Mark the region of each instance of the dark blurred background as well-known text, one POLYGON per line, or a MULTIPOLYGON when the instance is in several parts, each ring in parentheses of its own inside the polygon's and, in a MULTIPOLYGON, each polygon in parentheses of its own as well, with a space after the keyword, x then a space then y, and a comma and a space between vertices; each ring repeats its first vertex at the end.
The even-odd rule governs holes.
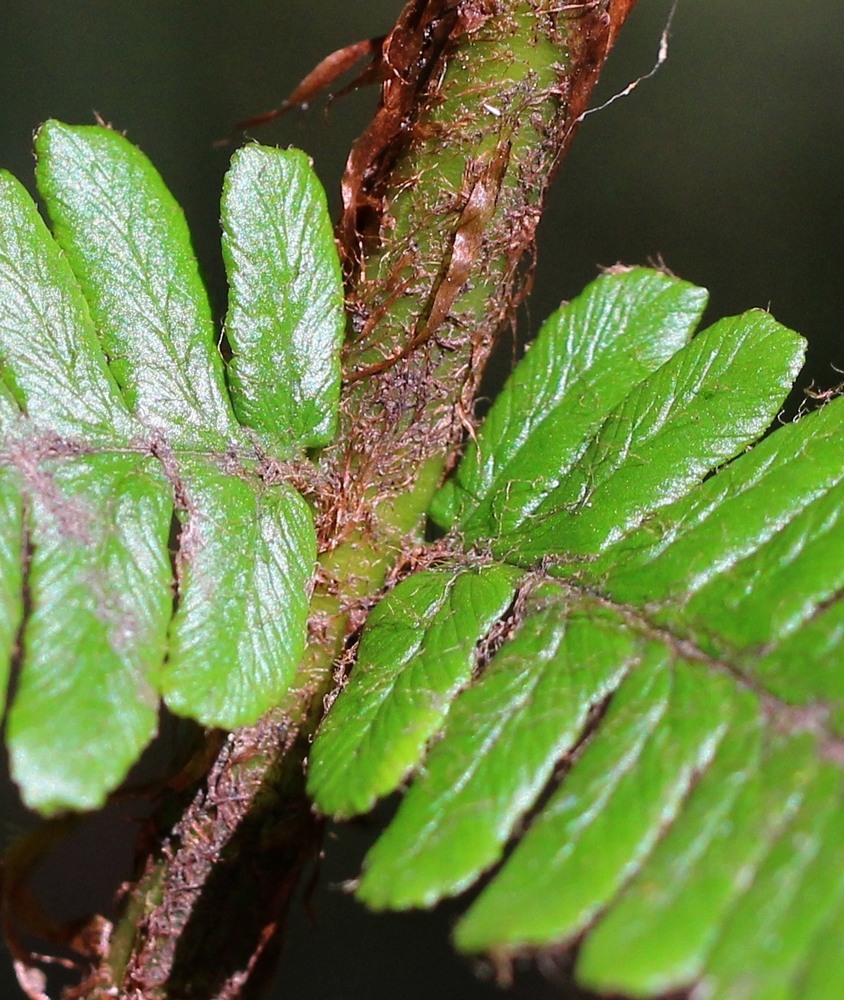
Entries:
MULTIPOLYGON (((661 258, 677 274, 709 287, 712 295, 708 320, 754 306, 769 307, 778 319, 809 337, 810 359, 804 381, 827 387, 841 381, 844 356, 838 313, 841 294, 844 154, 844 6, 837 0, 818 0, 804 7, 789 0, 680 0, 667 64, 629 97, 586 119, 555 186, 541 228, 536 290, 519 333, 526 337, 563 298, 571 298, 596 272, 596 266, 661 258)), ((92 122, 95 111, 126 133, 151 157, 186 210, 215 306, 222 312, 224 296, 217 216, 221 180, 230 152, 213 146, 237 121, 274 107, 323 56, 335 48, 389 30, 402 0, 276 0, 3 0, 0 4, 0 163, 31 185, 30 133, 49 115, 74 123, 92 122)), ((333 831, 312 921, 298 904, 275 996, 307 1000, 370 998, 484 1000, 498 991, 450 953, 446 940, 452 913, 371 918, 336 886, 354 875, 372 832, 364 825, 333 831)), ((42 897, 65 916, 107 907, 115 885, 127 876, 132 824, 115 809, 108 822, 89 823, 76 834, 62 858, 43 871, 37 882, 42 897)), ((346 96, 326 113, 324 101, 251 133, 262 142, 302 146, 313 158, 334 206, 346 151, 372 112, 376 95, 370 91, 346 96)), ((600 102, 652 67, 671 0, 639 0, 604 75, 596 101, 600 102)), ((517 976, 515 1000, 576 995, 535 969, 517 976)), ((31 821, 7 788, 0 818, 4 842, 31 821)), ((0 998, 22 996, 0 954, 0 998)))

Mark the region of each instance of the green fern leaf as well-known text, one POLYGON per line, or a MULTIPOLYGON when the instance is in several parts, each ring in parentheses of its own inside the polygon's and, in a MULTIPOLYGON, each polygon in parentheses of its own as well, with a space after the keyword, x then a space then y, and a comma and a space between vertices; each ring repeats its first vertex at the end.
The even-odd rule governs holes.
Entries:
POLYGON ((503 534, 493 542, 493 550, 530 565, 547 556, 592 557, 662 507, 684 495, 717 466, 730 459, 758 438, 776 415, 803 361, 803 341, 762 311, 715 323, 627 395, 606 419, 578 459, 568 470, 561 470, 558 484, 513 532, 503 534))
POLYGON ((443 896, 455 894, 473 883, 479 873, 498 860, 504 845, 527 803, 534 800, 546 784, 557 761, 575 745, 592 710, 601 705, 621 681, 635 654, 635 644, 618 627, 618 616, 600 611, 594 618, 564 617, 558 588, 545 586, 525 597, 518 613, 526 619, 519 631, 493 659, 480 680, 455 702, 447 722, 448 738, 433 745, 424 772, 411 787, 394 822, 371 851, 359 893, 368 904, 377 908, 431 905, 443 896), (519 748, 519 767, 512 767, 514 748, 519 748))
POLYGON ((270 706, 278 702, 290 684, 304 652, 310 576, 316 559, 316 543, 311 513, 305 501, 285 483, 266 490, 258 483, 235 476, 208 459, 188 456, 179 462, 189 512, 180 540, 178 576, 181 598, 171 625, 169 651, 161 683, 165 701, 172 710, 227 729, 253 722, 270 706))
POLYGON ((305 154, 298 150, 279 151, 251 145, 235 154, 223 191, 223 251, 229 276, 230 292, 226 331, 233 355, 228 374, 235 411, 243 424, 290 447, 314 447, 327 444, 333 436, 340 389, 340 359, 337 347, 344 333, 343 288, 323 191, 305 154))
MULTIPOLYGON (((635 358, 658 338, 644 316, 651 301, 672 317, 695 300, 680 283, 642 270, 604 276, 543 328, 541 349, 517 368, 460 468, 434 504, 438 519, 455 525, 453 541, 527 570, 492 661, 455 700, 391 825, 367 856, 358 895, 375 909, 428 906, 493 874, 454 932, 458 948, 505 957, 583 942, 576 972, 587 987, 644 998, 693 987, 703 997, 838 996, 844 904, 844 804, 842 798, 843 540, 842 400, 758 440, 781 405, 803 352, 800 339, 761 312, 721 321, 648 371, 631 367, 631 379, 603 405, 591 390, 618 355, 635 358), (571 380, 565 358, 587 356, 609 314, 616 316, 612 354, 595 358, 586 380, 571 380), (570 425, 582 430, 581 440, 552 448, 549 427, 564 435, 570 425), (540 394, 533 358, 552 359, 540 394), (554 410, 536 396, 561 401, 554 410)), ((313 766, 320 767, 322 737, 316 738, 313 766)), ((347 764, 346 781, 356 780, 354 759, 347 764)), ((373 634, 369 658, 381 655, 373 634)))
POLYGON ((239 153, 224 205, 228 261, 234 287, 229 323, 237 359, 233 405, 209 307, 181 210, 143 154, 112 129, 47 123, 36 136, 37 182, 53 225, 51 236, 24 188, 7 174, 0 175, 0 501, 2 505, 0 651, 6 671, 20 630, 20 676, 7 721, 11 767, 27 803, 43 812, 96 807, 121 780, 156 730, 159 696, 176 712, 225 728, 253 722, 287 690, 304 649, 308 600, 317 547, 310 508, 291 486, 279 481, 279 459, 305 462, 304 448, 326 441, 335 423, 343 320, 340 275, 323 196, 302 154, 252 147, 239 153), (272 404, 258 412, 237 401, 259 398, 272 378, 272 404), (321 287, 321 297, 311 297, 297 270, 321 287), (258 342, 242 344, 245 329, 264 331, 258 342), (283 365, 273 338, 281 330, 283 365), (248 177, 249 195, 233 196, 248 177))
POLYGON ((657 369, 688 341, 705 308, 707 291, 657 272, 634 268, 593 283, 574 302, 565 304, 546 321, 522 362, 495 401, 475 441, 471 442, 457 471, 435 497, 430 513, 446 529, 458 525, 467 541, 499 535, 515 526, 540 503, 582 452, 584 444, 632 387, 657 369))
MULTIPOLYGON (((15 649, 17 635, 23 615, 23 578, 24 548, 23 497, 18 476, 3 462, 0 466, 0 710, 5 711, 11 662, 15 649)), ((0 381, 0 431, 7 435, 19 420, 19 410, 6 385, 0 381)))
POLYGON ((22 633, 23 659, 17 693, 9 711, 7 738, 13 774, 28 804, 49 813, 63 807, 94 808, 101 802, 104 790, 117 785, 155 731, 157 720, 157 685, 166 647, 167 624, 172 610, 171 577, 167 548, 172 508, 171 492, 154 459, 106 452, 79 457, 39 460, 34 473, 21 478, 28 511, 26 528, 32 551, 26 580, 31 608, 22 633))
POLYGON ((225 448, 239 433, 225 388, 222 359, 216 349, 214 325, 183 213, 148 159, 119 134, 100 126, 72 127, 49 121, 36 134, 37 182, 51 220, 56 240, 64 251, 85 296, 104 351, 129 408, 147 429, 156 429, 172 447, 225 448))
POLYGON ((470 681, 476 665, 475 647, 511 602, 520 573, 506 566, 492 566, 473 571, 438 570, 419 573, 398 586, 371 614, 351 682, 321 731, 318 754, 313 758, 309 774, 309 789, 325 812, 347 817, 370 810, 378 798, 394 790, 421 758, 427 741, 438 731, 458 691, 470 681))

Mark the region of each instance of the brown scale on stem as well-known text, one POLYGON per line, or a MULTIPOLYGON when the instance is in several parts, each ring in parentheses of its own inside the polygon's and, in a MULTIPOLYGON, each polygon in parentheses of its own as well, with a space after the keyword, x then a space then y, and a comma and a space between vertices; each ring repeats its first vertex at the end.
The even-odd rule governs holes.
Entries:
MULTIPOLYGON (((410 354, 443 326, 460 291, 469 279, 473 266, 480 256, 484 234, 496 208, 502 180, 510 155, 510 142, 503 142, 491 156, 467 163, 465 203, 459 216, 447 261, 433 288, 427 305, 413 334, 398 354, 368 367, 350 372, 345 378, 348 383, 382 372, 410 354)), ((449 346, 447 341, 442 341, 443 346, 449 346)))

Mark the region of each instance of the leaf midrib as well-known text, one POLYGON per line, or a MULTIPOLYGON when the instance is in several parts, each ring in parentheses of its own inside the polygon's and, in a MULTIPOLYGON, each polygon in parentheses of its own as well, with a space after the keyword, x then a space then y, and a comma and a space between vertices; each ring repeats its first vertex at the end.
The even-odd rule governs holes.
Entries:
POLYGON ((67 438, 39 428, 39 433, 35 435, 7 436, 0 445, 0 462, 15 465, 22 459, 33 459, 38 462, 101 455, 151 457, 165 463, 162 453, 162 449, 176 457, 182 456, 203 458, 220 463, 226 463, 226 470, 235 475, 242 474, 263 480, 261 469, 267 463, 289 463, 293 466, 310 465, 306 460, 288 456, 263 455, 253 448, 248 450, 234 446, 224 451, 174 445, 153 435, 148 440, 112 447, 95 446, 79 439, 67 438), (242 466, 235 472, 231 469, 232 461, 242 466), (254 470, 249 468, 250 464, 256 466, 254 470))
POLYGON ((536 578, 552 584, 577 601, 587 600, 618 615, 642 637, 662 642, 677 656, 699 663, 713 671, 726 674, 742 687, 756 695, 768 723, 781 731, 793 734, 808 732, 818 737, 819 757, 844 765, 844 738, 829 727, 826 717, 832 713, 832 706, 820 699, 797 706, 769 690, 757 678, 750 676, 739 667, 725 659, 712 656, 691 639, 677 635, 664 625, 656 623, 639 608, 609 598, 599 590, 558 578, 546 572, 539 571, 536 578))

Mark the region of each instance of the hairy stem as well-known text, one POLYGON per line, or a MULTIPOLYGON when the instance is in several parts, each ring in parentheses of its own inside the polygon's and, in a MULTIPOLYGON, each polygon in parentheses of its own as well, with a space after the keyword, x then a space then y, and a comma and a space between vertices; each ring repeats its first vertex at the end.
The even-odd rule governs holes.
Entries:
POLYGON ((281 936, 278 932, 292 888, 319 843, 320 826, 303 793, 303 767, 309 741, 334 683, 335 665, 349 658, 354 636, 391 571, 420 543, 425 509, 472 420, 473 397, 496 336, 509 325, 530 284, 535 232, 547 187, 568 145, 605 59, 635 0, 574 3, 546 0, 410 0, 382 48, 383 103, 370 127, 352 150, 344 180, 344 212, 339 231, 345 259, 352 330, 346 351, 341 433, 319 462, 325 487, 317 502, 322 571, 313 597, 310 648, 293 693, 257 725, 230 735, 202 786, 194 790, 173 822, 161 817, 163 832, 112 936, 111 951, 77 997, 121 996, 138 1000, 231 999, 254 995, 281 936))

